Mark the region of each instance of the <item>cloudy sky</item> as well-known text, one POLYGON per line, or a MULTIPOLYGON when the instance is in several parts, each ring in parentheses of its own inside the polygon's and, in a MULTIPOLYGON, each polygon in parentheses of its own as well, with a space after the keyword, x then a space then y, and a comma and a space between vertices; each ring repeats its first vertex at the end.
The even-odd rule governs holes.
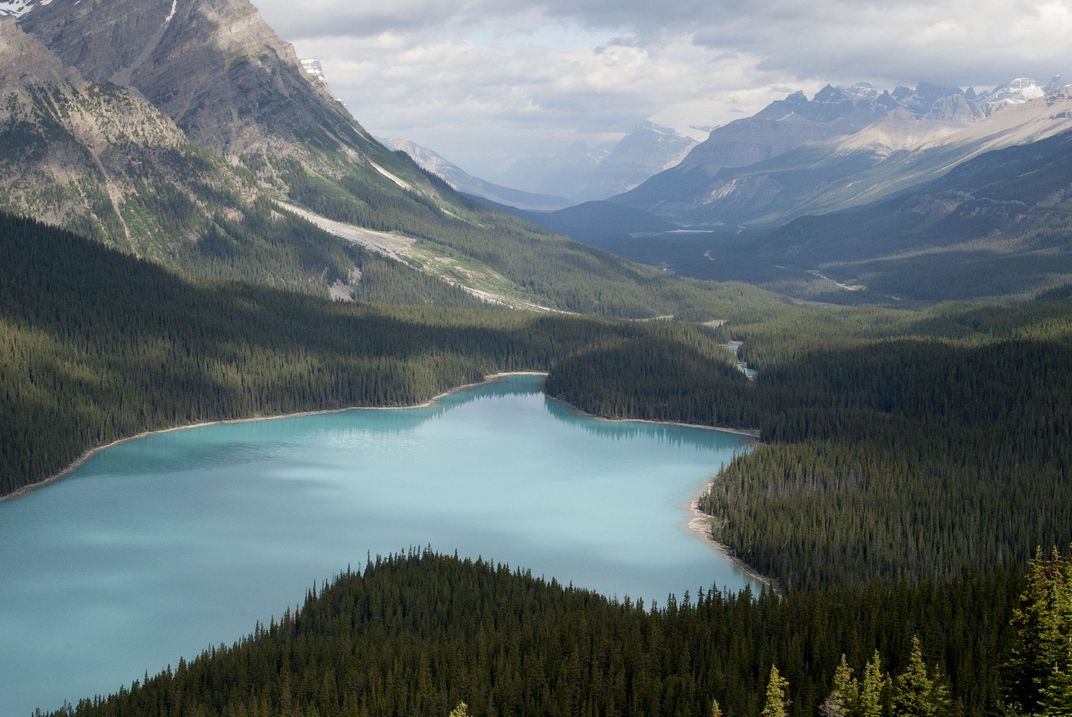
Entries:
POLYGON ((698 128, 720 124, 754 112, 797 88, 811 94, 823 85, 869 81, 881 87, 925 81, 990 87, 1022 74, 1043 81, 1071 66, 1072 0, 1025 2, 1014 0, 599 0, 303 0, 254 0, 270 23, 305 56, 322 60, 331 87, 365 126, 380 136, 407 138, 433 148, 470 171, 493 179, 516 158, 549 155, 615 139, 646 118, 703 138, 698 128))

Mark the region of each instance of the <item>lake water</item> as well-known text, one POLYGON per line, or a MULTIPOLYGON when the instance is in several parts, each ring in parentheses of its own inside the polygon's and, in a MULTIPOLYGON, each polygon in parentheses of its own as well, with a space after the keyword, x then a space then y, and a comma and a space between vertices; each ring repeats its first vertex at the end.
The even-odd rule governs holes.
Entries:
POLYGON ((748 446, 737 436, 698 429, 586 419, 540 393, 542 378, 518 376, 448 396, 429 409, 366 410, 195 428, 150 436, 102 451, 67 478, 0 507, 0 716, 21 715, 118 688, 210 645, 235 640, 302 599, 308 587, 372 556, 420 547, 494 559, 613 596, 630 595, 664 603, 667 595, 717 585, 734 591, 752 582, 686 529, 689 497, 727 460, 748 446))

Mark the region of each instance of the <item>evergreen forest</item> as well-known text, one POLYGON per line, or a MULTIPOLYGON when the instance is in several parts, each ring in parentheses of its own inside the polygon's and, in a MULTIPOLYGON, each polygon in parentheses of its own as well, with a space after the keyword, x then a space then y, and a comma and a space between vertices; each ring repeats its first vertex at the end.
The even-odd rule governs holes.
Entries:
POLYGON ((29 220, 0 216, 0 252, 7 274, 0 288, 0 492, 11 493, 56 474, 89 449, 145 431, 204 421, 353 406, 414 404, 497 371, 546 370, 547 392, 586 412, 609 417, 666 420, 755 431, 759 442, 720 472, 701 501, 716 538, 777 586, 761 595, 722 593, 714 586, 652 606, 618 601, 537 579, 522 570, 422 552, 385 558, 310 591, 307 602, 233 646, 221 646, 120 692, 69 707, 77 715, 320 715, 455 714, 727 715, 1060 714, 1068 703, 1069 568, 1066 557, 1036 554, 1038 547, 1071 544, 1072 308, 1065 290, 1017 304, 953 304, 895 309, 749 303, 720 321, 629 320, 481 307, 443 283, 377 257, 363 254, 359 302, 329 302, 308 293, 188 277, 29 220), (734 364, 739 358, 759 372, 750 380, 734 364), (737 359, 725 344, 742 340, 737 359))

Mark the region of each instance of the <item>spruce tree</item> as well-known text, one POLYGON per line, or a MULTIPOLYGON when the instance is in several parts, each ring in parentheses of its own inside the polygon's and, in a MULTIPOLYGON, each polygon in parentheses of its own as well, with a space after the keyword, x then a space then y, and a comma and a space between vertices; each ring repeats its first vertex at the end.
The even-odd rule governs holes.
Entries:
POLYGON ((918 636, 914 636, 908 665, 903 673, 897 677, 894 687, 893 700, 894 714, 909 717, 936 717, 947 714, 951 706, 948 691, 941 682, 929 675, 923 658, 921 642, 918 636))
POLYGON ((765 706, 761 713, 762 717, 786 717, 788 700, 786 695, 789 685, 788 680, 781 676, 776 666, 772 666, 766 692, 765 706))
POLYGON ((1056 548, 1044 559, 1040 548, 1030 562, 1018 608, 1014 612, 1011 622, 1015 635, 1011 658, 1008 664, 1007 672, 1010 700, 1027 714, 1063 715, 1072 714, 1072 560, 1065 559, 1056 548))
POLYGON ((862 717, 882 717, 887 692, 889 685, 889 680, 882 670, 881 657, 876 649, 871 661, 866 665, 863 679, 859 693, 859 707, 858 714, 862 717))
POLYGON ((859 682, 853 675, 853 670, 847 663, 846 656, 842 654, 840 663, 835 673, 832 691, 821 707, 821 712, 824 717, 851 717, 857 713, 859 700, 859 682))

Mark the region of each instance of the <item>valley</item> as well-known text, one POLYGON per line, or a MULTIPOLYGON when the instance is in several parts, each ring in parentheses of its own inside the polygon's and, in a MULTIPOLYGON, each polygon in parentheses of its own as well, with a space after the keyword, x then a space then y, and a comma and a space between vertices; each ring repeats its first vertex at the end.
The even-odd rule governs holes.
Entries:
MULTIPOLYGON (((748 8, 767 23, 698 7, 570 7, 502 7, 370 8, 367 3, 301 8, 242 0, 0 0, 0 694, 0 713, 57 717, 314 717, 552 715, 919 717, 1066 715, 1072 708, 1072 561, 1061 549, 1072 544, 1072 85, 1028 79, 1053 59, 1048 22, 989 41, 1034 43, 986 56, 911 31, 912 51, 890 38, 830 41, 837 24, 813 7, 794 9, 793 42, 762 51, 787 9, 748 8), (915 85, 829 84, 825 78, 921 73, 915 85), (825 40, 823 53, 799 54, 813 36, 825 40)), ((970 47, 981 49, 999 10, 980 7, 970 47)))

